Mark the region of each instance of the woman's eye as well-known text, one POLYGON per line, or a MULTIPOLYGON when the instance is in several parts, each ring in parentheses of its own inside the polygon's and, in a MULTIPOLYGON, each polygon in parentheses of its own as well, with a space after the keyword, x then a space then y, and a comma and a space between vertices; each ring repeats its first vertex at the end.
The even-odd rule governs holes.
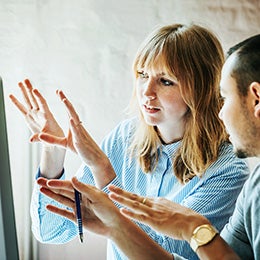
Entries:
POLYGON ((143 79, 149 78, 148 74, 143 71, 137 71, 138 77, 142 78, 143 79))
POLYGON ((171 81, 163 78, 161 78, 160 81, 164 86, 173 86, 174 84, 175 83, 171 81))

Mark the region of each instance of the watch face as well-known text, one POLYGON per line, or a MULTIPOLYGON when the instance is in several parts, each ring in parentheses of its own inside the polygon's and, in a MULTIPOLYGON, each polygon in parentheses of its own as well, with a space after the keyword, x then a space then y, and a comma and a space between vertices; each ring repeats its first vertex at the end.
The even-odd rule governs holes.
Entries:
POLYGON ((212 231, 205 227, 203 227, 197 232, 196 237, 196 239, 199 241, 203 242, 209 240, 211 237, 212 239, 212 231))
POLYGON ((196 252, 197 248, 210 242, 215 236, 218 233, 216 229, 212 226, 208 224, 204 224, 204 225, 199 226, 194 230, 193 235, 191 238, 190 244, 193 250, 196 252))

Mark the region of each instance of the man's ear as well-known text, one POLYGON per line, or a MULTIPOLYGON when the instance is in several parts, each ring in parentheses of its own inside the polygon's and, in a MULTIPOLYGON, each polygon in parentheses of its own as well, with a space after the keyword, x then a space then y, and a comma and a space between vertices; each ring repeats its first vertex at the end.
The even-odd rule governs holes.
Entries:
POLYGON ((259 117, 260 119, 260 83, 256 82, 252 82, 249 87, 249 90, 253 98, 254 104, 254 113, 255 117, 259 117))

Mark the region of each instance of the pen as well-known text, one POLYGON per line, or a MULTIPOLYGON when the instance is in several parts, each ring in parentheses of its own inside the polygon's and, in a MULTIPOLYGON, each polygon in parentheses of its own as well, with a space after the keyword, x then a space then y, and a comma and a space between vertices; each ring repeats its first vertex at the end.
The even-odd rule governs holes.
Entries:
POLYGON ((81 243, 83 242, 83 233, 82 224, 81 209, 81 205, 80 207, 81 201, 81 193, 79 192, 75 189, 74 191, 75 195, 76 211, 77 219, 78 226, 79 236, 81 243))

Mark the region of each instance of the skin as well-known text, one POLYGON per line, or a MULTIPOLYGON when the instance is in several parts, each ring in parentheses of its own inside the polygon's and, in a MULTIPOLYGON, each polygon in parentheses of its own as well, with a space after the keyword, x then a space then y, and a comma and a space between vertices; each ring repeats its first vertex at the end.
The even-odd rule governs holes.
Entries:
POLYGON ((56 146, 54 147, 40 139, 40 133, 54 134, 59 137, 64 137, 64 132, 58 124, 50 110, 45 99, 37 89, 33 89, 30 81, 27 79, 23 82, 19 82, 19 87, 23 96, 24 104, 17 99, 13 94, 9 96, 14 105, 15 105, 25 118, 28 126, 32 133, 30 140, 32 142, 42 142, 42 154, 40 166, 42 174, 42 176, 46 176, 48 178, 55 178, 59 177, 61 172, 63 168, 64 160, 66 151, 62 148, 56 146))
POLYGON ((79 182, 74 176, 71 181, 51 180, 47 181, 43 177, 41 180, 41 192, 53 199, 71 208, 73 210, 71 211, 59 208, 51 205, 47 205, 47 209, 53 213, 58 214, 76 222, 76 217, 74 195, 74 188, 81 192, 82 196, 81 210, 82 212, 82 221, 84 228, 113 240, 117 245, 126 255, 130 259, 140 259, 140 255, 144 259, 172 259, 171 255, 163 249, 136 225, 131 221, 123 216, 113 202, 108 197, 108 195, 96 187, 79 182))
POLYGON ((61 91, 56 92, 59 98, 62 102, 67 110, 70 118, 70 129, 66 137, 50 110, 46 101, 37 89, 33 89, 32 85, 27 78, 24 83, 21 82, 18 84, 21 90, 24 101, 23 105, 15 96, 11 95, 9 96, 14 105, 19 109, 25 118, 28 125, 32 133, 31 142, 35 142, 39 141, 43 144, 42 155, 40 164, 41 176, 47 179, 55 178, 59 178, 63 169, 66 149, 69 149, 78 154, 87 165, 91 168, 96 185, 101 188, 107 185, 111 180, 115 178, 115 174, 107 157, 91 137, 83 126, 78 115, 70 101, 66 98, 65 94, 61 91))
MULTIPOLYGON (((146 224, 159 232, 174 238, 190 242, 192 234, 196 227, 205 224, 210 224, 207 218, 206 218, 192 210, 173 202, 163 198, 145 198, 145 204, 143 203, 144 197, 139 196, 136 194, 130 193, 117 187, 111 185, 109 188, 111 192, 109 196, 111 199, 128 208, 121 208, 120 212, 125 216, 136 221, 146 224)), ((200 259, 207 259, 216 260, 220 259, 227 260, 235 260, 239 258, 221 237, 218 234, 211 242, 204 246, 199 247, 196 253, 197 253, 200 259)))
POLYGON ((177 203, 173 202, 161 197, 155 198, 150 198, 138 196, 137 194, 131 193, 124 190, 113 185, 110 185, 109 188, 110 192, 109 197, 113 200, 123 205, 128 208, 121 208, 120 210, 123 215, 129 218, 131 218, 143 223, 151 226, 155 230, 164 234, 180 240, 189 240, 194 229, 196 227, 201 224, 209 223, 206 218, 198 214, 194 211, 188 208, 184 207, 177 203), (194 219, 196 221, 193 226, 189 226, 189 222, 194 219), (183 214, 188 218, 182 219, 182 214, 183 214), (174 235, 172 235, 171 229, 175 231, 174 235), (182 229, 186 229, 184 233, 182 229))
POLYGON ((170 76, 163 70, 163 66, 156 66, 151 69, 140 69, 137 71, 136 92, 138 103, 146 123, 153 126, 156 126, 160 133, 161 137, 165 143, 170 143, 182 138, 184 130, 184 116, 187 110, 187 106, 182 97, 180 91, 180 84, 177 79, 170 76))
POLYGON ((235 151, 238 156, 243 158, 247 157, 256 156, 260 157, 260 143, 255 141, 260 139, 260 126, 259 122, 260 108, 260 84, 257 82, 252 82, 248 89, 248 93, 246 97, 241 97, 237 90, 236 82, 234 78, 230 76, 230 72, 236 61, 236 55, 231 55, 225 64, 222 70, 221 87, 221 94, 225 101, 223 106, 219 114, 219 116, 223 121, 228 132, 230 136, 230 140, 234 147, 235 151))

